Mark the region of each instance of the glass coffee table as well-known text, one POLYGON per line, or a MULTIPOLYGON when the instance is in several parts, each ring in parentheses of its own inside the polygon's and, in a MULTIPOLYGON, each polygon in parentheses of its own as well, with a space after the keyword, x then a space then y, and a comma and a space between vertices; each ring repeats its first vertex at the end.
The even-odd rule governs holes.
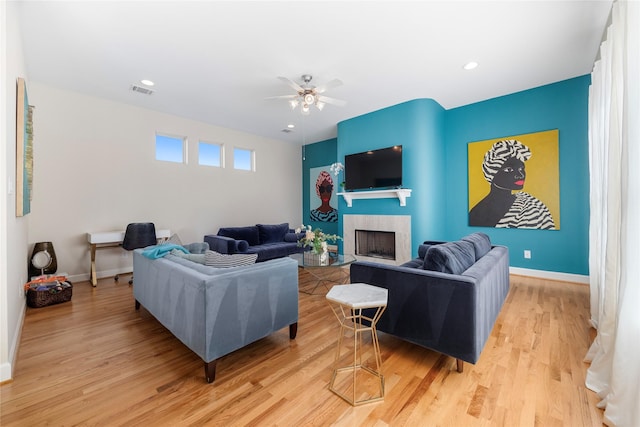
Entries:
POLYGON ((305 284, 303 288, 299 291, 313 296, 321 284, 328 292, 330 284, 346 284, 349 278, 349 270, 345 267, 356 261, 356 256, 348 254, 343 255, 337 254, 329 254, 327 263, 320 263, 308 253, 296 253, 289 256, 298 262, 298 267, 305 270, 315 279, 315 283, 309 284, 305 284))

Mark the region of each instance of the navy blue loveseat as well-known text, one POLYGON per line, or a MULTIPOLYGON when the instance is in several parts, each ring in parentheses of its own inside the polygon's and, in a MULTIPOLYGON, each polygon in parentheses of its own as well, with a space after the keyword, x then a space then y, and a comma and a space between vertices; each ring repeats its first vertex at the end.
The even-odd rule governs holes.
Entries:
POLYGON ((419 257, 399 266, 360 261, 350 264, 350 278, 352 283, 362 282, 388 289, 388 305, 377 325, 378 330, 398 337, 402 339, 453 357, 457 359, 457 370, 462 372, 464 360, 475 365, 489 336, 509 290, 509 252, 507 247, 491 245, 489 238, 485 233, 474 233, 454 242, 426 242, 418 248, 419 257))
POLYGON ((284 257, 299 252, 303 252, 305 248, 297 246, 297 242, 305 233, 296 234, 294 230, 289 228, 289 223, 280 224, 258 224, 250 226, 220 228, 217 234, 204 235, 204 241, 208 243, 211 250, 225 254, 233 254, 237 253, 248 254, 258 254, 257 262, 284 257))

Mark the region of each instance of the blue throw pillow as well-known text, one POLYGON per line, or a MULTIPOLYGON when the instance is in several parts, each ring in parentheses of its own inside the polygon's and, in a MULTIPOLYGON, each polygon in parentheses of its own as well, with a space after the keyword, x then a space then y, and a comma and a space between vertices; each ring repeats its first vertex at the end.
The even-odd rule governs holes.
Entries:
POLYGON ((246 252, 249 248, 250 247, 249 243, 245 240, 237 240, 236 243, 236 251, 240 253, 242 253, 246 252))
POLYGON ((248 226, 244 227, 228 227, 219 229, 218 234, 220 236, 232 238, 236 240, 243 240, 247 241, 250 246, 254 246, 260 244, 260 239, 257 226, 248 226))
POLYGON ((260 244, 272 243, 283 242, 286 234, 289 232, 289 223, 281 223, 283 224, 270 225, 260 224, 256 224, 259 231, 259 238, 260 244))
POLYGON ((465 241, 455 241, 432 246, 428 250, 424 260, 423 269, 427 270, 459 275, 469 268, 475 261, 475 251, 472 243, 465 241))

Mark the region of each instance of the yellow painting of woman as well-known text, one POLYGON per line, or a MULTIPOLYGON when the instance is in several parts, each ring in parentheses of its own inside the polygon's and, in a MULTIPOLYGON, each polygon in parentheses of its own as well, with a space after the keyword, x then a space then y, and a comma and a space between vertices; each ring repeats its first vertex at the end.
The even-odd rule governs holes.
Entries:
POLYGON ((477 142, 469 144, 469 225, 489 227, 558 230, 560 225, 559 208, 558 130, 549 131, 477 142))

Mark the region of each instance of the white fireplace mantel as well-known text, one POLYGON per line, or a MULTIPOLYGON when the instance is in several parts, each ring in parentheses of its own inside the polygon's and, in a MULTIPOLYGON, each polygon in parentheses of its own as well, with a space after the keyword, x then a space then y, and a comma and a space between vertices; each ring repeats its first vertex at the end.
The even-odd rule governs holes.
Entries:
POLYGON ((352 207, 352 203, 354 199, 367 199, 390 198, 398 198, 401 206, 406 206, 406 198, 411 196, 412 189, 400 188, 402 189, 375 190, 371 191, 349 192, 336 193, 343 197, 346 202, 348 207, 352 207))

